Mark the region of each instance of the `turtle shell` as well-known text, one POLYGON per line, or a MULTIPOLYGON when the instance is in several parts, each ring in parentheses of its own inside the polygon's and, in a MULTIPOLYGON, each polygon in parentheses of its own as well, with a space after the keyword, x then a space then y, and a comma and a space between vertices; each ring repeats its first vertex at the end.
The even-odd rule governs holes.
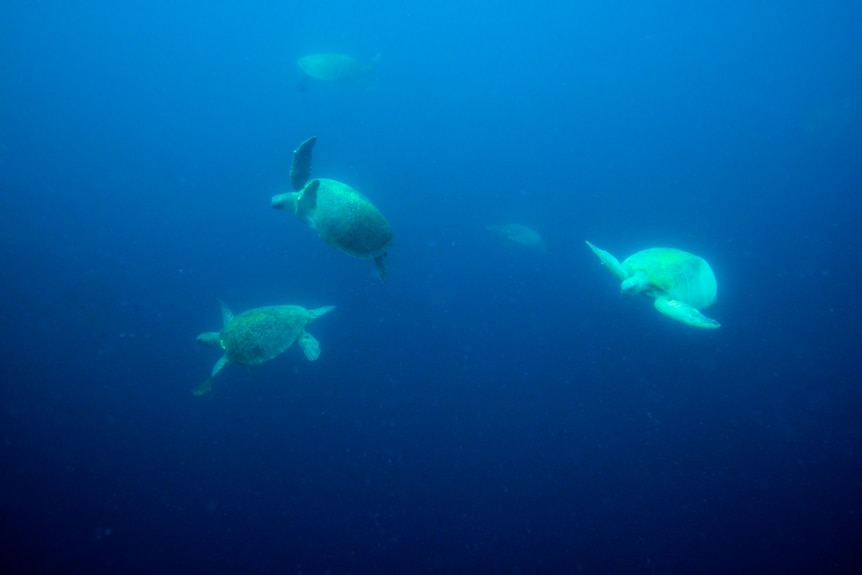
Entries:
POLYGON ((634 273, 642 271, 646 274, 651 285, 673 298, 681 301, 697 309, 706 308, 716 300, 717 283, 712 269, 703 258, 679 249, 658 247, 647 249, 633 254, 624 260, 623 265, 634 273))
POLYGON ((362 194, 346 184, 331 179, 319 179, 320 185, 317 191, 316 205, 307 215, 323 240, 328 244, 349 255, 360 258, 374 258, 385 253, 392 243, 393 233, 390 224, 378 209, 362 194))
POLYGON ((256 308, 242 313, 234 317, 220 332, 220 343, 229 361, 244 365, 256 365, 278 356, 288 349, 303 332, 304 328, 310 317, 309 312, 301 306, 284 305, 256 308))

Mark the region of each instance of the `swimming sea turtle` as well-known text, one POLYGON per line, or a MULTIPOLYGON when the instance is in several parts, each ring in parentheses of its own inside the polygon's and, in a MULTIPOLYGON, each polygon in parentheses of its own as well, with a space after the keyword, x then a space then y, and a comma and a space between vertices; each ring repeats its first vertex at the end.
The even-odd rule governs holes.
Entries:
POLYGON ((621 283, 621 292, 625 294, 643 294, 654 298, 654 306, 661 313, 690 326, 707 329, 720 328, 719 322, 705 316, 699 310, 707 308, 715 301, 717 289, 716 279, 710 266, 703 258, 678 249, 657 247, 640 251, 628 257, 621 263, 612 255, 587 241, 588 245, 601 261, 621 283))
POLYGON ((314 361, 320 356, 320 343, 304 329, 306 324, 333 310, 336 306, 327 306, 311 310, 296 305, 286 305, 262 307, 246 311, 235 317, 224 303, 220 301, 224 325, 220 332, 207 332, 198 336, 197 341, 202 344, 221 347, 225 353, 216 363, 209 379, 194 390, 194 395, 203 395, 211 390, 212 380, 227 362, 250 366, 259 364, 274 358, 283 353, 296 341, 308 360, 314 361))
POLYGON ((298 191, 279 194, 272 198, 273 209, 291 211, 317 231, 321 239, 331 246, 349 255, 359 258, 374 259, 380 279, 385 282, 388 275, 386 260, 387 250, 392 243, 393 233, 389 223, 376 207, 363 195, 348 185, 334 180, 320 178, 307 182, 311 172, 311 154, 316 138, 312 137, 301 144, 294 152, 291 170, 291 185, 298 191))
POLYGON ((503 225, 492 225, 486 226, 487 230, 497 234, 506 239, 518 244, 544 251, 546 249, 544 245, 540 234, 530 227, 520 224, 505 224, 503 225))
POLYGON ((375 69, 381 55, 376 56, 368 63, 362 63, 348 55, 335 53, 322 53, 303 56, 296 62, 303 73, 300 83, 300 89, 304 91, 307 87, 308 78, 313 78, 327 82, 352 82, 371 74, 375 69))

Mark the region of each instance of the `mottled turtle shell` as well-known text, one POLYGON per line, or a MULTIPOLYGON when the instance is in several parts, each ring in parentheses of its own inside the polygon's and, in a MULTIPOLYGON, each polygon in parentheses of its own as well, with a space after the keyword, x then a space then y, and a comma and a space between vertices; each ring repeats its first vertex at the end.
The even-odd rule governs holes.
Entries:
POLYGON ((362 194, 348 185, 335 180, 320 178, 315 202, 307 207, 301 195, 298 201, 297 215, 306 218, 314 227, 323 241, 349 255, 360 258, 375 258, 384 254, 392 244, 393 234, 391 226, 379 210, 362 194))
POLYGON ((248 366, 256 365, 274 358, 286 351, 304 331, 304 327, 312 317, 308 310, 300 306, 284 305, 263 307, 246 311, 234 317, 219 333, 220 343, 229 361, 248 366))

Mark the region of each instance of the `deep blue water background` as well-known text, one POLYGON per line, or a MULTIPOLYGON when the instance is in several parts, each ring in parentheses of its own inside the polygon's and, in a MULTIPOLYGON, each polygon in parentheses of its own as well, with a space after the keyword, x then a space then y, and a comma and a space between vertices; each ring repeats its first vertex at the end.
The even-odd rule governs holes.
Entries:
POLYGON ((862 11, 855 2, 710 2, 694 7, 668 2, 225 2, 14 2, 0 7, 0 321, 0 501, 3 573, 600 573, 855 572, 862 567, 862 369, 859 364, 862 232, 862 11), (388 284, 377 281, 371 264, 333 251, 293 217, 270 209, 270 196, 286 189, 290 151, 309 135, 318 135, 314 174, 345 180, 373 199, 396 229, 388 284), (723 323, 717 331, 697 331, 658 315, 646 298, 626 298, 585 245, 587 238, 621 258, 647 246, 672 245, 706 256, 719 278, 719 301, 706 313, 723 323), (307 362, 296 348, 257 368, 227 367, 205 399, 189 392, 209 374, 219 352, 195 344, 196 334, 220 327, 215 294, 237 310, 279 303, 339 307, 309 328, 324 348, 319 362, 307 362), (373 88, 315 83, 299 92, 297 57, 320 51, 346 52, 364 60, 382 53, 373 88), (546 254, 516 249, 486 234, 484 225, 514 221, 532 225, 545 237, 546 254))

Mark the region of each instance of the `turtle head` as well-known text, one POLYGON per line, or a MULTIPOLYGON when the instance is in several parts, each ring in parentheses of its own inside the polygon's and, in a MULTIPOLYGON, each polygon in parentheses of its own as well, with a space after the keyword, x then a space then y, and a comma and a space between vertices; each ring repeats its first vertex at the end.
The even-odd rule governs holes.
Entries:
POLYGON ((299 196, 299 192, 288 192, 273 196, 272 201, 272 207, 277 210, 295 212, 296 208, 297 200, 299 196))
POLYGON ((197 335, 196 341, 201 344, 210 346, 221 347, 220 334, 217 332, 208 332, 200 334, 198 337, 197 335))
POLYGON ((636 295, 642 293, 649 288, 649 279, 646 273, 642 271, 637 271, 621 283, 621 293, 628 295, 636 295))

